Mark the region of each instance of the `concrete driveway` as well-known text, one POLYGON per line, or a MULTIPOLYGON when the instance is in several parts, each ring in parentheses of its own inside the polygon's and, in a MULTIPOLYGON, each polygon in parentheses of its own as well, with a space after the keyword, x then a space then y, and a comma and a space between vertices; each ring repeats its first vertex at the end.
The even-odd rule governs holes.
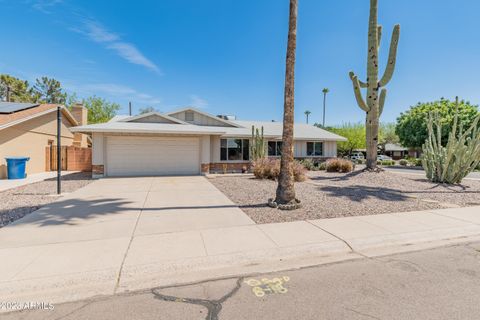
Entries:
POLYGON ((194 176, 190 177, 152 177, 101 179, 54 202, 0 230, 0 296, 30 298, 37 301, 44 289, 50 297, 57 289, 60 296, 66 287, 75 288, 69 298, 81 297, 83 285, 88 294, 112 294, 117 286, 124 263, 132 265, 146 263, 157 248, 158 259, 166 259, 172 254, 186 258, 204 254, 203 240, 195 230, 250 225, 255 223, 204 177, 194 176), (183 237, 168 237, 173 231, 183 237))

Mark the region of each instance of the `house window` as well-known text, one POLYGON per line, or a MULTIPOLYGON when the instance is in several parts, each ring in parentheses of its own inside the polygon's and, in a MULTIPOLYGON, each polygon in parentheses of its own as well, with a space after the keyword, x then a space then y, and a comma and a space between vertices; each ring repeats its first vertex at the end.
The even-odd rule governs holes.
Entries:
POLYGON ((185 114, 185 121, 191 122, 194 121, 194 112, 190 111, 186 111, 185 114))
POLYGON ((323 156, 323 143, 321 142, 307 142, 307 156, 323 156))
POLYGON ((281 156, 282 146, 282 141, 268 141, 268 156, 281 156))
POLYGON ((248 161, 249 159, 249 139, 221 139, 221 143, 220 158, 221 161, 243 161, 241 160, 248 161))

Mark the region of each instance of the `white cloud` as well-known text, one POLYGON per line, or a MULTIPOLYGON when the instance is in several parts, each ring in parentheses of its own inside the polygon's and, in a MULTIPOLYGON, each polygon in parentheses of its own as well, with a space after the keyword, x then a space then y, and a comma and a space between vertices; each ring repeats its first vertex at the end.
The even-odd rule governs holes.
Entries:
POLYGON ((105 95, 131 101, 134 103, 138 103, 150 105, 157 105, 161 103, 161 99, 145 93, 140 92, 130 87, 122 85, 111 83, 98 83, 96 84, 92 84, 80 85, 70 84, 67 86, 70 91, 78 93, 82 95, 105 95))
POLYGON ((192 106, 200 108, 204 108, 208 106, 208 101, 196 95, 191 95, 190 98, 191 102, 190 103, 192 106))
POLYGON ((123 41, 119 35, 108 30, 98 22, 91 20, 85 20, 83 23, 83 27, 69 28, 73 31, 84 35, 93 42, 104 44, 107 49, 115 51, 118 55, 130 63, 142 66, 161 75, 162 73, 158 66, 150 60, 133 44, 123 41))
POLYGON ((52 14, 51 9, 57 5, 63 3, 63 0, 35 0, 31 2, 33 8, 46 14, 52 14))

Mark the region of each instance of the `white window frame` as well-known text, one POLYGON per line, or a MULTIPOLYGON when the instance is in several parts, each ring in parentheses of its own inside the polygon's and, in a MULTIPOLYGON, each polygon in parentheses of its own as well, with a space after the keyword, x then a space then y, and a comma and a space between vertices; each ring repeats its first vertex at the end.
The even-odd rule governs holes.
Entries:
POLYGON ((325 152, 324 151, 324 142, 322 141, 307 141, 305 146, 306 148, 306 156, 309 157, 324 157, 325 152), (321 155, 317 155, 313 154, 314 155, 308 155, 308 145, 309 143, 313 143, 313 152, 315 153, 316 148, 316 144, 321 144, 322 146, 321 151, 321 155))
POLYGON ((250 161, 250 140, 246 138, 221 138, 220 141, 220 155, 219 153, 220 158, 220 162, 246 162, 250 161), (238 160, 228 160, 228 140, 241 140, 242 159, 238 160), (222 160, 222 140, 226 140, 227 147, 225 148, 226 150, 226 156, 227 160, 222 160), (244 146, 244 141, 248 141, 249 145, 246 151, 248 154, 248 160, 244 160, 243 157, 243 153, 245 149, 244 146))

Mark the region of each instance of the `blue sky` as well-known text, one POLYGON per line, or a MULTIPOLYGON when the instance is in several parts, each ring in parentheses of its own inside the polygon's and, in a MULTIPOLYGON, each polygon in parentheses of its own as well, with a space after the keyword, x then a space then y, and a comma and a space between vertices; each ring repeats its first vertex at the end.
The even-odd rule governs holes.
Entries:
MULTIPOLYGON (((94 94, 122 104, 122 113, 126 112, 129 99, 133 102, 135 112, 139 107, 152 106, 163 112, 185 105, 195 105, 211 113, 233 114, 242 119, 280 120, 282 116, 286 40, 288 23, 288 0, 168 0, 104 1, 53 0, 0 0, 0 28, 2 36, 0 48, 0 73, 8 73, 31 81, 43 75, 56 78, 71 92, 77 92, 80 98, 94 94)), ((396 72, 388 87, 389 91, 382 121, 394 121, 399 113, 420 101, 429 101, 443 97, 452 98, 457 95, 476 104, 480 103, 480 33, 477 23, 480 4, 479 0, 446 1, 442 0, 380 0, 379 22, 384 26, 381 55, 381 68, 385 63, 393 25, 400 22, 402 28, 396 72)), ((330 88, 327 105, 327 125, 363 121, 364 113, 357 107, 348 76, 350 69, 365 79, 369 0, 339 0, 333 1, 299 0, 299 15, 296 79, 296 121, 304 121, 303 111, 312 110, 311 120, 321 122, 322 87, 330 88)))

